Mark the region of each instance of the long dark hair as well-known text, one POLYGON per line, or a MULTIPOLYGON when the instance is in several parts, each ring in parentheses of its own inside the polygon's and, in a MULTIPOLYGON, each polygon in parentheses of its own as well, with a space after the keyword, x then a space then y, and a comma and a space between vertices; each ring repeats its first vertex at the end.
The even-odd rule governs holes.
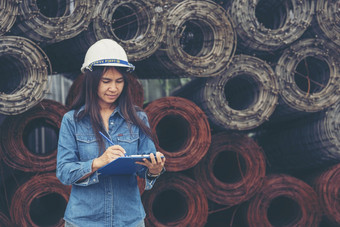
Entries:
MULTIPOLYGON (((99 133, 99 131, 105 132, 106 131, 103 127, 103 120, 100 113, 100 108, 98 100, 98 88, 100 80, 103 74, 107 71, 109 67, 93 67, 93 71, 86 70, 85 75, 81 90, 76 96, 71 106, 71 110, 75 110, 74 116, 76 120, 80 120, 87 116, 90 118, 92 127, 94 131, 96 138, 100 145, 101 150, 105 149, 103 139, 99 133), (80 108, 85 105, 84 110, 79 112, 80 108)), ((122 114, 129 125, 133 124, 140 128, 145 135, 154 140, 151 129, 138 117, 137 112, 142 110, 139 106, 134 105, 132 97, 131 80, 134 79, 132 74, 126 72, 126 68, 115 67, 122 74, 124 81, 124 86, 121 94, 116 101, 117 106, 119 106, 122 114)))

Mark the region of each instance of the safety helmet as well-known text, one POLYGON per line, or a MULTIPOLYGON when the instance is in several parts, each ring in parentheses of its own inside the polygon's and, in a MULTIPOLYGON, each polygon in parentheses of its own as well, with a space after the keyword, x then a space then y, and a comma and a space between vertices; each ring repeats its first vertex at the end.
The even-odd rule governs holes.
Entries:
POLYGON ((113 40, 109 39, 101 39, 93 44, 86 53, 83 65, 82 64, 81 70, 84 74, 86 68, 91 71, 93 66, 107 66, 126 67, 128 71, 133 71, 135 68, 135 66, 128 62, 127 54, 124 50, 118 43, 113 40))

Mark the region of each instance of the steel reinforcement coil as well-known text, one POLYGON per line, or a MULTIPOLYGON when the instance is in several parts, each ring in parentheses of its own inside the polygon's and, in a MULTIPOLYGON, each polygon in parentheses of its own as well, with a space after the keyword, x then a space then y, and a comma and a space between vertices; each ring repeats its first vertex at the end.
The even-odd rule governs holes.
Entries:
POLYGON ((101 0, 95 10, 96 10, 91 29, 85 32, 89 33, 87 37, 91 40, 98 40, 104 38, 112 38, 122 45, 126 51, 130 61, 139 61, 152 55, 159 47, 165 33, 164 17, 165 13, 162 5, 158 1, 140 0, 127 0, 123 1, 119 0, 101 0))
POLYGON ((63 218, 70 192, 70 187, 64 185, 56 178, 55 173, 45 173, 43 174, 34 176, 17 188, 11 200, 10 213, 11 218, 18 226, 27 227, 51 226, 58 227, 64 226, 63 218))
POLYGON ((185 87, 173 92, 173 96, 181 96, 189 99, 196 103, 205 113, 213 126, 224 129, 241 130, 245 130, 252 129, 260 125, 268 119, 274 111, 278 102, 278 88, 277 79, 273 70, 270 65, 258 58, 245 55, 236 55, 228 68, 217 77, 209 78, 205 80, 189 82, 185 87))
POLYGON ((176 4, 170 9, 167 15, 167 27, 163 45, 155 53, 156 57, 163 66, 174 74, 178 76, 207 77, 212 77, 216 76, 227 67, 234 55, 236 48, 236 33, 227 12, 220 6, 214 2, 209 0, 186 0, 176 4))
POLYGON ((340 186, 340 164, 338 164, 328 168, 328 169, 322 172, 319 176, 315 178, 313 183, 313 187, 318 195, 319 201, 324 214, 330 221, 336 225, 340 225, 340 208, 339 210, 340 204, 339 198, 340 186))
POLYGON ((296 114, 299 112, 316 112, 324 109, 330 106, 336 102, 340 94, 340 53, 335 45, 325 40, 315 39, 305 39, 293 44, 283 52, 276 66, 275 71, 279 79, 279 87, 281 100, 278 111, 280 115, 296 114))
POLYGON ((235 28, 239 37, 238 42, 241 46, 255 50, 264 51, 273 51, 287 46, 295 41, 302 36, 311 23, 315 9, 315 1, 309 1, 294 0, 284 1, 260 0, 235 0, 232 4, 230 11, 231 16, 235 25, 235 28))
POLYGON ((20 1, 6 0, 2 0, 4 1, 0 1, 0 16, 1 20, 0 25, 0 35, 2 35, 9 31, 14 24, 15 21, 18 13, 18 2, 20 1))
MULTIPOLYGON (((142 84, 139 82, 137 78, 130 74, 127 74, 128 83, 130 84, 130 92, 133 98, 134 103, 138 106, 142 108, 143 108, 144 96, 144 92, 142 84)), ((66 107, 70 107, 72 103, 81 90, 83 85, 83 82, 85 78, 84 74, 79 74, 73 82, 68 92, 68 94, 66 98, 66 107)))
POLYGON ((316 18, 318 26, 319 27, 317 35, 320 37, 326 37, 333 42, 339 46, 340 46, 340 15, 339 10, 340 6, 340 2, 336 0, 318 0, 316 4, 316 18))
POLYGON ((179 97, 164 97, 153 101, 147 105, 145 109, 144 109, 148 116, 151 128, 157 138, 156 146, 158 150, 164 154, 167 159, 165 166, 168 171, 176 172, 188 169, 195 165, 204 157, 208 150, 211 142, 211 134, 208 120, 204 112, 199 107, 189 100, 179 97))
POLYGON ((93 13, 93 9, 96 5, 96 1, 89 0, 79 1, 46 1, 26 0, 24 1, 20 1, 19 6, 19 14, 17 17, 17 21, 12 28, 11 32, 16 35, 23 36, 33 40, 43 45, 57 42, 74 37, 87 28, 91 20, 93 13))
POLYGON ((212 135, 211 145, 207 154, 194 168, 194 172, 195 178, 204 190, 208 198, 213 202, 231 207, 241 203, 250 199, 257 191, 261 189, 266 172, 266 166, 264 154, 262 150, 254 140, 245 135, 223 132, 212 135))
POLYGON ((205 194, 202 188, 192 179, 180 173, 166 173, 158 179, 152 190, 143 192, 142 199, 147 214, 146 217, 146 226, 165 227, 171 226, 182 227, 191 227, 204 226, 208 217, 208 202, 205 194))
POLYGON ((0 226, 5 227, 9 227, 14 226, 14 223, 12 223, 9 217, 2 212, 0 212, 0 226))
POLYGON ((321 220, 321 211, 318 202, 317 195, 313 188, 303 181, 288 175, 280 174, 276 175, 270 175, 265 178, 263 187, 249 202, 247 209, 247 222, 250 227, 267 226, 265 227, 278 226, 302 226, 317 227, 321 220))
POLYGON ((281 124, 276 127, 268 128, 266 132, 259 137, 259 142, 263 148, 266 154, 271 167, 277 170, 297 170, 319 168, 340 162, 340 133, 339 129, 340 121, 340 101, 338 103, 328 108, 327 110, 305 116, 305 117, 281 124))
POLYGON ((42 172, 55 170, 56 166, 57 144, 57 139, 60 126, 63 115, 66 113, 66 108, 60 103, 50 100, 43 100, 33 108, 19 115, 7 117, 4 121, 1 128, 0 140, 1 142, 0 153, 4 162, 11 167, 26 172, 42 172), (44 133, 39 134, 39 128, 44 129, 44 133))
POLYGON ((48 80, 47 75, 51 73, 51 67, 50 62, 47 56, 39 46, 26 38, 13 36, 0 36, 0 69, 1 73, 0 77, 2 81, 0 85, 0 113, 7 115, 16 115, 28 110, 42 100, 47 90, 47 82, 48 80))

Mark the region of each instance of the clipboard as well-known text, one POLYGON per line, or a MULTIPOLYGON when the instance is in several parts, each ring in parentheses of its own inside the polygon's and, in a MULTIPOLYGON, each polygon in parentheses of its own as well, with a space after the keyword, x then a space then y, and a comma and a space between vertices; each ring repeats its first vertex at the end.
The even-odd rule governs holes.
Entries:
POLYGON ((145 169, 148 168, 144 166, 139 164, 134 163, 139 161, 143 162, 143 159, 146 158, 150 160, 150 156, 148 155, 132 155, 128 156, 120 157, 111 162, 104 166, 98 169, 98 173, 100 173, 100 175, 129 175, 145 169))

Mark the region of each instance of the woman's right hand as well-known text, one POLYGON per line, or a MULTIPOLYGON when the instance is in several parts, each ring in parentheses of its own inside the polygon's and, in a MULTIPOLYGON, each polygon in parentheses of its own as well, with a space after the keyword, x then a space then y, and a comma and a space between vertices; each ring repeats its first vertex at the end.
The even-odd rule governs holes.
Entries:
POLYGON ((92 171, 96 171, 97 170, 103 166, 107 164, 120 157, 126 156, 125 155, 126 151, 119 145, 114 145, 109 147, 108 147, 106 151, 99 157, 94 159, 93 163, 92 164, 92 171))

